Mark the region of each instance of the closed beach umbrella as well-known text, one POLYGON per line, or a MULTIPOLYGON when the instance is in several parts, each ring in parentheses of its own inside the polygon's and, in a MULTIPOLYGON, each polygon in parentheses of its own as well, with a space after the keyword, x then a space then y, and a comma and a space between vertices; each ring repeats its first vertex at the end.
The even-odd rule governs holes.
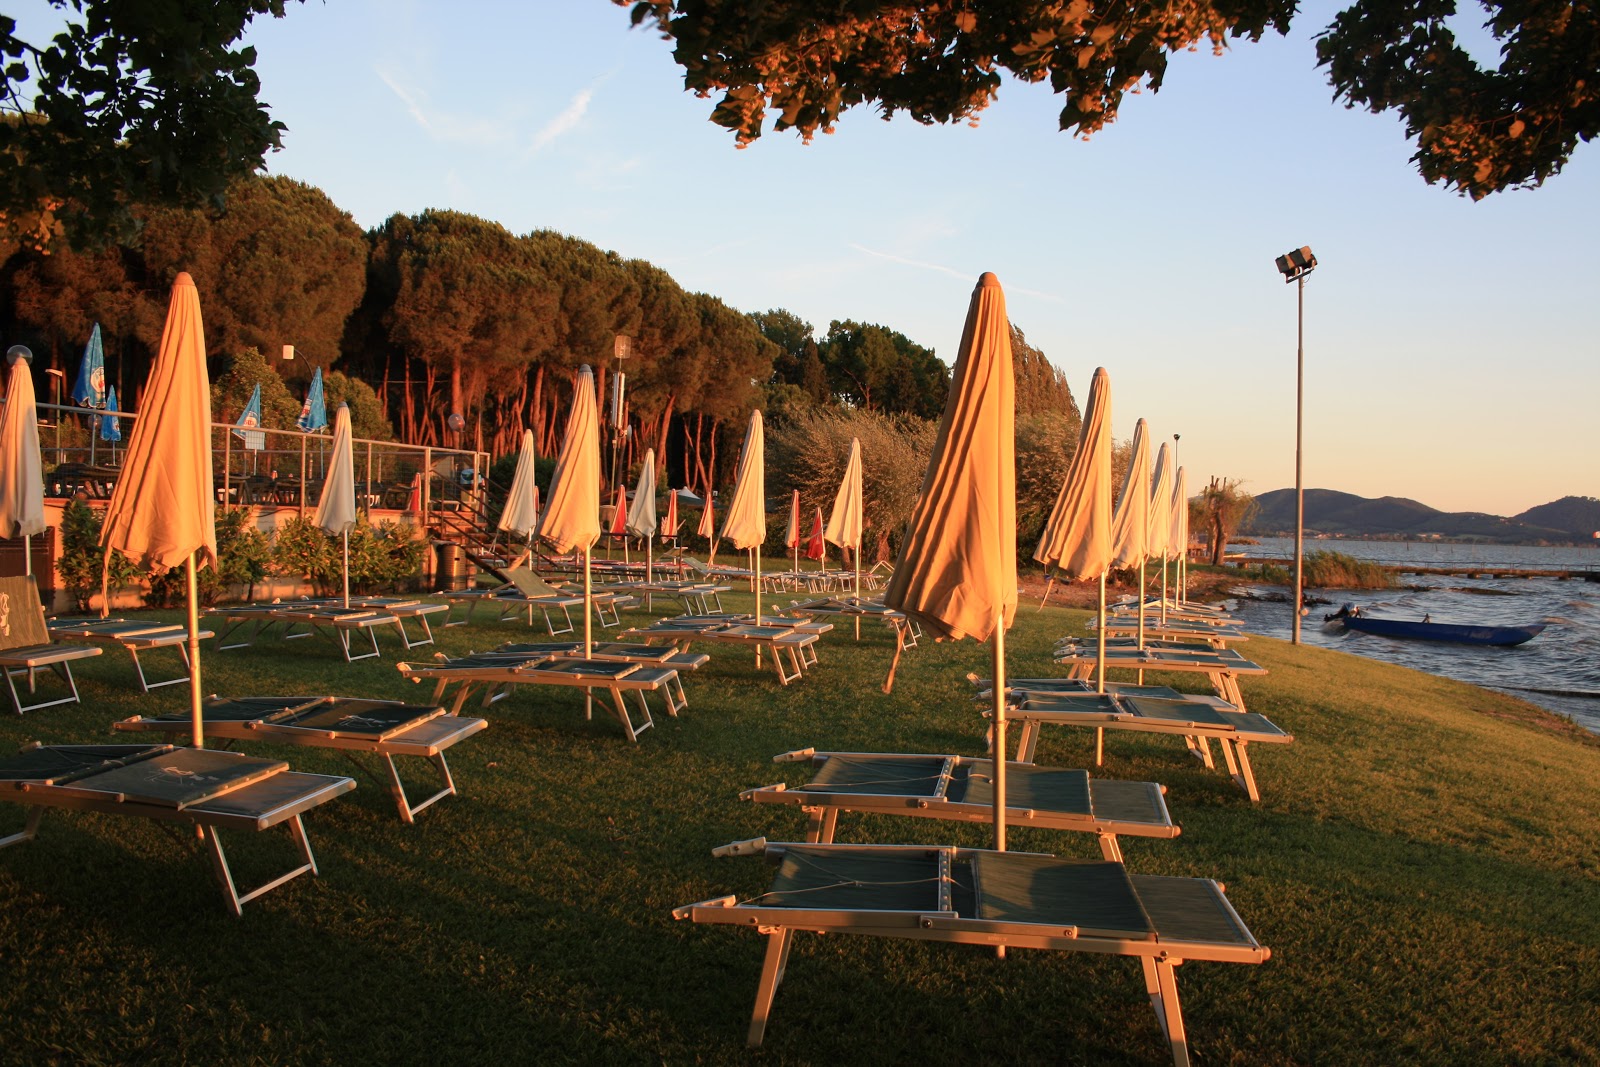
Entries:
MULTIPOLYGON (((100 439, 114 444, 122 439, 118 417, 110 413, 118 410, 118 398, 116 388, 113 386, 108 389, 106 405, 108 413, 100 417, 99 435, 100 439)), ((115 449, 113 449, 113 463, 115 460, 115 449)))
POLYGON ((736 469, 735 485, 722 530, 722 537, 731 541, 737 549, 754 549, 754 588, 756 595, 756 619, 760 623, 761 609, 760 547, 767 535, 764 481, 764 427, 761 411, 752 411, 736 469))
POLYGON ((576 381, 566 429, 549 490, 549 500, 539 521, 538 536, 548 542, 557 555, 577 549, 582 551, 584 579, 584 657, 588 659, 592 646, 592 597, 590 552, 601 533, 599 517, 600 483, 600 458, 597 407, 593 374, 588 365, 581 366, 576 381))
POLYGON ((626 528, 629 533, 644 540, 647 548, 646 582, 652 581, 653 561, 653 540, 658 528, 656 501, 656 485, 655 454, 653 448, 647 450, 635 487, 634 498, 626 513, 626 528))
MULTIPOLYGON (((101 545, 119 551, 138 566, 160 572, 182 564, 187 569, 188 639, 193 744, 203 746, 201 713, 202 685, 196 569, 203 564, 216 565, 215 500, 212 474, 210 391, 198 294, 190 276, 184 271, 175 280, 161 342, 142 397, 122 467, 103 521, 101 545)), ((102 570, 103 603, 108 581, 102 570)))
POLYGON ((1166 560, 1170 557, 1171 511, 1173 483, 1175 473, 1171 443, 1164 441, 1158 450, 1153 470, 1149 522, 1149 557, 1161 560, 1161 619, 1166 621, 1166 560))
POLYGON ((0 538, 24 537, 25 574, 31 575, 31 536, 45 531, 42 463, 35 396, 30 367, 31 353, 12 349, 5 408, 0 413, 0 538))
POLYGON ((1104 692, 1105 576, 1112 559, 1111 391, 1108 373, 1102 367, 1095 372, 1083 416, 1078 445, 1034 556, 1036 560, 1072 579, 1099 578, 1097 678, 1099 691, 1104 692))
POLYGON ((822 511, 820 506, 816 508, 811 532, 807 542, 806 557, 810 559, 823 562, 825 567, 825 552, 826 548, 825 531, 822 511))
POLYGON ((356 522, 356 509, 351 418, 347 404, 341 404, 336 414, 331 455, 315 517, 315 524, 329 534, 339 536, 342 542, 343 556, 342 574, 344 607, 349 608, 349 557, 348 546, 349 532, 356 522))
POLYGON ((713 561, 715 556, 715 523, 713 493, 708 485, 706 492, 700 520, 698 524, 696 534, 707 541, 713 561))
POLYGON ((314 432, 326 428, 328 424, 327 420, 324 387, 320 366, 315 372, 297 421, 298 428, 304 432, 314 432))
POLYGON ((665 518, 660 527, 660 534, 662 538, 676 539, 680 523, 678 511, 678 491, 670 488, 667 499, 667 508, 665 518))
POLYGON ((1186 491, 1185 469, 1180 466, 1175 473, 1171 506, 1171 537, 1170 546, 1172 558, 1176 561, 1175 578, 1179 587, 1179 598, 1181 601, 1184 582, 1183 576, 1186 563, 1188 535, 1188 501, 1186 491))
POLYGON ((1003 292, 994 273, 984 273, 973 292, 947 400, 925 478, 885 596, 886 606, 903 612, 942 639, 993 639, 995 847, 1005 848, 1005 700, 1004 631, 1012 623, 1017 601, 1015 546, 1015 405, 1010 329, 1003 292))
POLYGON ((862 466, 859 439, 853 437, 844 475, 836 495, 825 534, 826 541, 851 549, 855 568, 855 596, 860 596, 860 550, 862 541, 864 520, 862 494, 862 466))
POLYGON ((107 403, 107 388, 105 379, 102 334, 99 324, 95 323, 81 358, 78 376, 72 392, 72 400, 80 406, 88 408, 101 408, 107 403))
POLYGON ((536 479, 536 450, 532 430, 524 429, 512 482, 505 505, 497 524, 499 530, 525 538, 531 535, 538 523, 538 489, 536 479))
POLYGON ((1138 567, 1138 618, 1137 641, 1139 649, 1144 647, 1144 565, 1150 554, 1149 506, 1151 499, 1151 461, 1147 420, 1141 419, 1136 424, 1129 466, 1113 517, 1113 566, 1121 568, 1138 567))
POLYGON ((793 570, 798 573, 799 548, 803 539, 801 527, 800 495, 797 489, 792 492, 784 545, 793 551, 794 565, 793 570))

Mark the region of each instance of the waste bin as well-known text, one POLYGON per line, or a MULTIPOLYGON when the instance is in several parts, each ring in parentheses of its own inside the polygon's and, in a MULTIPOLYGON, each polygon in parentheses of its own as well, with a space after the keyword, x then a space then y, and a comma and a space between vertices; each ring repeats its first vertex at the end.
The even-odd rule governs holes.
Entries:
POLYGON ((435 579, 441 589, 452 590, 458 588, 459 577, 458 572, 461 566, 461 548, 455 543, 446 541, 435 542, 436 554, 435 579))

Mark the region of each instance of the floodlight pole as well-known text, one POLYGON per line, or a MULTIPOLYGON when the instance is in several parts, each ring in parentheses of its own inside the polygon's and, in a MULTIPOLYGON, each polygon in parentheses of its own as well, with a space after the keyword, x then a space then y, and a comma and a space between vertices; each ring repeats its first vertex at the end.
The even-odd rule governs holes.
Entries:
POLYGON ((1303 340, 1305 276, 1317 267, 1318 261, 1307 245, 1277 258, 1276 265, 1286 282, 1297 282, 1297 368, 1295 469, 1296 513, 1292 644, 1301 644, 1301 625, 1304 599, 1303 572, 1304 553, 1303 548, 1304 507, 1303 472, 1303 382, 1304 355, 1303 340))

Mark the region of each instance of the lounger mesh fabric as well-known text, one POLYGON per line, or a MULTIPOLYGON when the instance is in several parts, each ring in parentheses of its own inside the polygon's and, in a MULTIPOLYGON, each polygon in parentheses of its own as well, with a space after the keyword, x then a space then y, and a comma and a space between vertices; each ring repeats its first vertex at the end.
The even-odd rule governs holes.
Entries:
POLYGON ((944 758, 933 756, 916 760, 875 758, 869 755, 831 756, 805 788, 811 792, 862 793, 914 796, 932 796, 943 776, 944 758))
POLYGON ((973 883, 978 902, 977 917, 1002 922, 1066 924, 1114 935, 1120 934, 1137 939, 1150 939, 1157 929, 1142 905, 1122 864, 1013 853, 979 853, 972 860, 973 883))
POLYGON ((939 879, 929 854, 868 855, 814 850, 799 846, 788 847, 769 889, 757 902, 763 906, 817 909, 866 909, 874 911, 939 911, 939 879))
POLYGON ((1131 880, 1147 913, 1164 940, 1222 942, 1248 945, 1254 942, 1224 903, 1212 883, 1191 878, 1160 876, 1133 876, 1131 880))
POLYGON ((179 809, 196 805, 255 780, 272 776, 288 770, 288 763, 243 756, 237 753, 214 750, 179 748, 111 766, 92 776, 92 788, 97 792, 179 809))
MULTIPOLYGON (((1086 770, 1032 767, 1012 764, 1007 769, 1006 805, 1012 808, 1036 808, 1051 811, 1091 813, 1089 774, 1086 770)), ((993 804, 992 763, 975 761, 962 767, 962 788, 959 794, 952 788, 952 799, 971 804, 993 804)))
POLYGON ((31 746, 0 761, 0 781, 15 782, 39 782, 59 784, 81 775, 96 773, 130 760, 143 759, 169 749, 171 746, 98 745, 94 746, 31 746))

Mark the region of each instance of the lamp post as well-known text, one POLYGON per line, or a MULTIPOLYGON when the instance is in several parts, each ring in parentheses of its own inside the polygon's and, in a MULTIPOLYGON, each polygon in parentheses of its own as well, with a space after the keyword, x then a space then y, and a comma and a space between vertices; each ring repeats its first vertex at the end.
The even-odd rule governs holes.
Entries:
POLYGON ((1301 644, 1301 626, 1303 607, 1303 542, 1304 510, 1302 456, 1303 430, 1303 362, 1304 278, 1319 264, 1308 245, 1276 258, 1276 265, 1287 283, 1297 283, 1297 365, 1295 461, 1296 515, 1292 644, 1301 644))
POLYGON ((64 455, 61 448, 60 432, 63 415, 61 408, 62 395, 65 385, 66 376, 63 370, 52 367, 46 369, 46 375, 52 379, 55 410, 53 414, 56 461, 58 465, 64 462, 64 455))

